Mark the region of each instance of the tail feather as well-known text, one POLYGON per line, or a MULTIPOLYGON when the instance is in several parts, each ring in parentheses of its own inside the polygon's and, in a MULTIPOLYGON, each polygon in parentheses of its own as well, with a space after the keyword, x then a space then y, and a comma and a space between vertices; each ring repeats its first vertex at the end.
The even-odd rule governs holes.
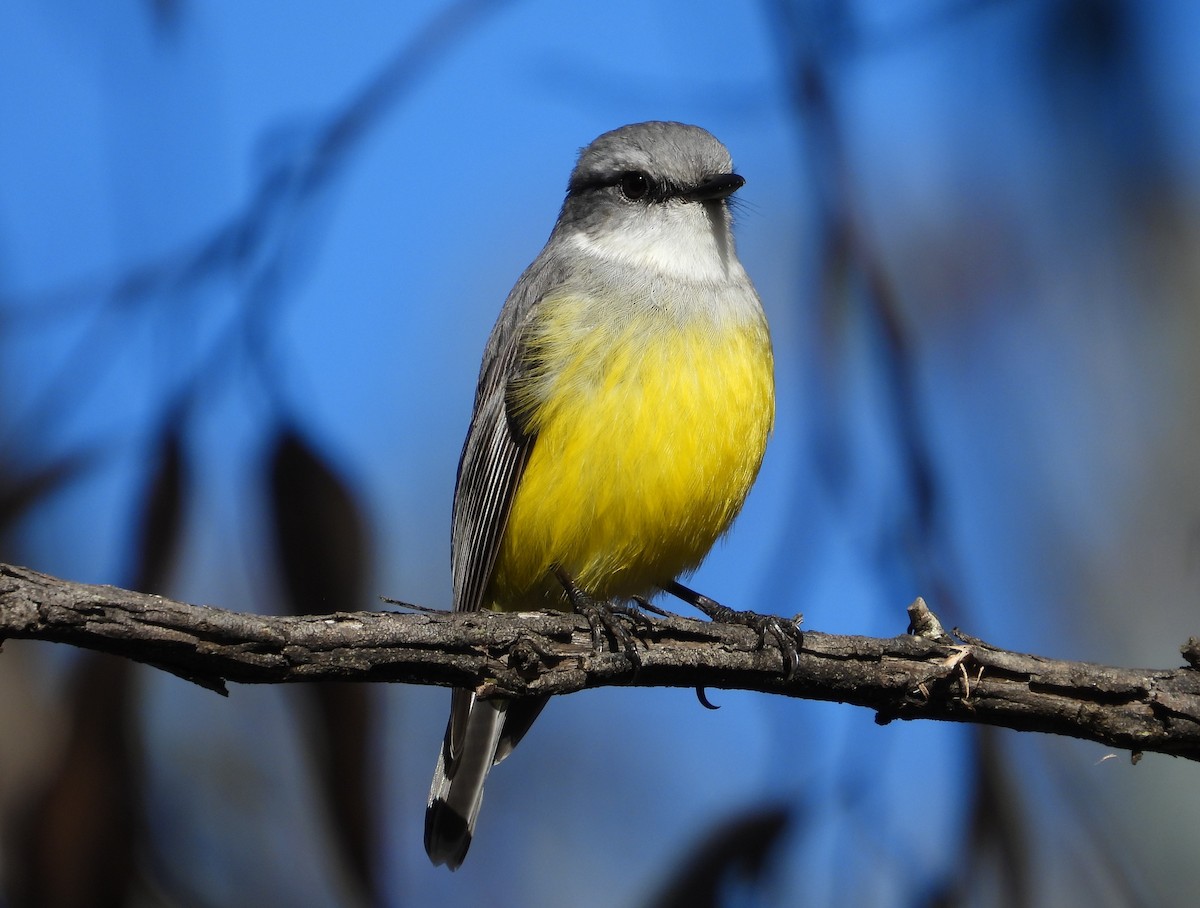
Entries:
POLYGON ((452 732, 456 723, 453 715, 436 765, 427 808, 425 826, 425 848, 434 865, 446 864, 453 871, 460 866, 470 846, 482 799, 484 783, 494 762, 505 722, 508 701, 478 700, 471 696, 466 720, 461 726, 461 736, 454 735, 457 752, 451 747, 452 732))

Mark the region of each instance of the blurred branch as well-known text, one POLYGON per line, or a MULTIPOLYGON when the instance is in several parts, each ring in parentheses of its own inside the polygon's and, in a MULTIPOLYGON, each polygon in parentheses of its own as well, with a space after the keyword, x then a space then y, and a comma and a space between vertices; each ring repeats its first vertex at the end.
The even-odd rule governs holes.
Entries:
POLYGON ((955 644, 919 599, 909 610, 918 633, 885 639, 806 632, 794 676, 786 678, 780 651, 751 628, 674 617, 652 620, 638 630, 640 665, 635 667, 627 654, 595 651, 585 617, 555 613, 339 613, 317 616, 265 616, 194 605, 112 587, 73 583, 20 567, 0 565, 0 636, 65 643, 128 657, 226 694, 225 682, 270 683, 324 680, 383 681, 473 688, 486 697, 565 693, 611 685, 725 688, 847 703, 874 709, 881 724, 897 719, 937 719, 1067 735, 1139 753, 1149 750, 1200 761, 1200 670, 1194 667, 1160 670, 1123 669, 1004 651, 968 637, 955 644))

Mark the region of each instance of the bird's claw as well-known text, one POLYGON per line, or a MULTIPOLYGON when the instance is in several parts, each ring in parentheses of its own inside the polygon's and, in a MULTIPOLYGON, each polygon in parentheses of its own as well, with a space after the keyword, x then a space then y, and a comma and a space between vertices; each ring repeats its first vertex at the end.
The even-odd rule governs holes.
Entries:
POLYGON ((557 569, 557 575, 575 612, 585 617, 589 625, 594 649, 601 653, 608 650, 607 639, 611 640, 613 651, 623 652, 637 670, 641 664, 641 656, 637 649, 637 640, 623 621, 635 629, 648 627, 653 623, 651 619, 636 609, 622 603, 595 600, 583 592, 567 573, 557 569))
POLYGON ((690 589, 674 581, 666 590, 695 607, 716 623, 744 625, 755 629, 759 635, 759 649, 764 649, 769 634, 780 650, 785 676, 788 680, 793 678, 799 662, 799 655, 803 646, 803 635, 799 628, 803 615, 797 615, 790 621, 774 615, 766 615, 748 610, 744 611, 735 610, 690 589))

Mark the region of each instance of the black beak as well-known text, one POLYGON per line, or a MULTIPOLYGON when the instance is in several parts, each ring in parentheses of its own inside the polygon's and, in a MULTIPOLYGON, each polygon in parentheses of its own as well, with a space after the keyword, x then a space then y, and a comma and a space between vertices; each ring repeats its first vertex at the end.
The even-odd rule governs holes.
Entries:
POLYGON ((693 188, 683 194, 688 201, 711 201, 725 199, 745 184, 744 178, 734 172, 728 174, 718 174, 707 177, 693 188))

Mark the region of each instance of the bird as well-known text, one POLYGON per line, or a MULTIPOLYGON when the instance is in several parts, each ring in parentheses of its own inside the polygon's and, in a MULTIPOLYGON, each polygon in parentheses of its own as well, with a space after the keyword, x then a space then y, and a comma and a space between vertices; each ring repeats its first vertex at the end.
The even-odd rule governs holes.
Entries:
MULTIPOLYGON (((509 293, 484 348, 470 424, 459 460, 450 537, 454 611, 588 610, 668 592, 727 614, 731 611, 681 585, 678 578, 694 570, 736 518, 759 471, 774 422, 774 360, 769 328, 759 296, 735 252, 730 197, 744 185, 725 146, 705 129, 677 122, 655 121, 625 125, 598 137, 579 152, 557 220, 545 245, 509 293)), ((457 870, 470 848, 488 774, 519 742, 546 703, 546 698, 486 699, 456 688, 426 810, 424 843, 431 862, 457 870)))

